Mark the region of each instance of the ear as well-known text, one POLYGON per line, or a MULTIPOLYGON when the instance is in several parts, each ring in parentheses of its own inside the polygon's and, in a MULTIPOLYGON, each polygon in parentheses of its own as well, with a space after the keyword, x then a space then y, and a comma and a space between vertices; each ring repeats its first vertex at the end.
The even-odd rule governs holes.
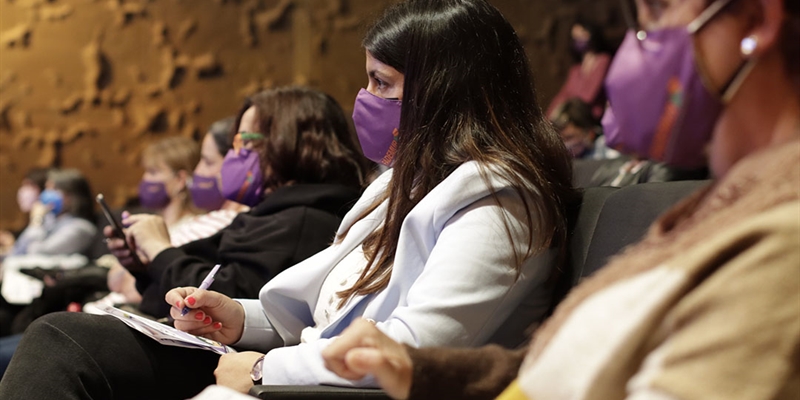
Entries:
POLYGON ((176 175, 178 179, 180 190, 180 192, 184 192, 183 191, 188 189, 188 182, 189 174, 185 169, 184 171, 183 169, 178 171, 176 175))
POLYGON ((756 47, 753 53, 758 56, 763 55, 779 45, 781 30, 785 20, 785 13, 783 0, 757 0, 755 7, 760 8, 761 17, 753 26, 747 34, 756 39, 757 43, 756 47))

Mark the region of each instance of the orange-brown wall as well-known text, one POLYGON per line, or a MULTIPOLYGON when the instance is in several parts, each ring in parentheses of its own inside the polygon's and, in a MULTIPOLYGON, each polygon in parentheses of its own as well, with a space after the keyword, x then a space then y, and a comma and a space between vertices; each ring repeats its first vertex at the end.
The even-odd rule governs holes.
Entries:
MULTIPOLYGON (((139 153, 150 142, 169 135, 200 136, 211 122, 234 113, 244 96, 266 88, 290 84, 308 84, 332 94, 349 113, 357 90, 365 84, 363 51, 359 42, 366 26, 392 1, 386 0, 29 0, 0 0, 0 228, 19 228, 25 222, 16 205, 15 194, 23 175, 31 167, 56 165, 81 169, 90 180, 94 191, 104 193, 114 206, 120 206, 135 193, 140 176, 139 153)), ((504 13, 519 32, 531 59, 543 105, 558 89, 570 62, 567 50, 569 26, 578 14, 610 26, 611 33, 619 33, 620 19, 615 0, 489 0, 504 13)))

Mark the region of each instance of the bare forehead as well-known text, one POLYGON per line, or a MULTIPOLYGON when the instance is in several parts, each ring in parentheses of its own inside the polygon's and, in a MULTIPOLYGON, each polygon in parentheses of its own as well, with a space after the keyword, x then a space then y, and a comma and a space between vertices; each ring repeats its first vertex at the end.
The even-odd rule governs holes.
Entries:
POLYGON ((237 131, 252 131, 257 128, 257 110, 255 106, 250 106, 242 115, 239 126, 237 131))

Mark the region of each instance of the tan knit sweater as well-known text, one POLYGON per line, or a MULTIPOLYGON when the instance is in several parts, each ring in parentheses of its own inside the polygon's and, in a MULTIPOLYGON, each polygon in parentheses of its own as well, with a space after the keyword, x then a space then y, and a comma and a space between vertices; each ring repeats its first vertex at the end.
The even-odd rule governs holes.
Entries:
MULTIPOLYGON (((766 149, 741 160, 722 181, 682 202, 655 222, 644 240, 619 255, 593 277, 577 287, 536 334, 517 379, 518 391, 529 399, 765 399, 800 398, 800 230, 800 139, 781 146, 766 149)), ((483 398, 498 393, 509 380, 507 371, 519 362, 521 353, 493 351, 482 369, 491 368, 495 383, 479 378, 448 389, 451 398, 483 398)), ((452 364, 447 350, 434 351, 435 359, 419 355, 425 351, 411 353, 430 380, 434 369, 469 370, 463 350, 452 364)), ((412 394, 422 398, 434 392, 415 382, 412 394)), ((475 350, 472 363, 477 364, 483 350, 475 350)))
POLYGON ((575 289, 547 324, 538 331, 519 376, 520 388, 530 398, 605 399, 639 395, 647 398, 714 399, 753 399, 800 398, 799 353, 800 347, 800 140, 754 154, 738 163, 725 179, 716 186, 685 201, 656 222, 645 239, 616 258, 597 275, 575 289), (568 372, 569 378, 560 383, 556 378, 568 372))

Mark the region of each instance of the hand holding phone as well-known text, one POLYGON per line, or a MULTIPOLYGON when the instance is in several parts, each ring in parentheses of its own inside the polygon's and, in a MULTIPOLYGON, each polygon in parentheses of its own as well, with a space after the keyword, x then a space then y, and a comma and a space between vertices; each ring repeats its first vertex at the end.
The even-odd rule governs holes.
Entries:
MULTIPOLYGON (((121 264, 129 270, 132 271, 140 271, 144 269, 144 265, 136 253, 135 249, 132 249, 128 242, 124 232, 122 224, 114 217, 104 198, 103 194, 97 194, 96 200, 100 206, 104 215, 109 222, 112 232, 112 237, 121 239, 124 249, 128 251, 130 259, 125 259, 117 257, 121 264)), ((114 250, 109 242, 109 249, 113 251, 114 250)))

